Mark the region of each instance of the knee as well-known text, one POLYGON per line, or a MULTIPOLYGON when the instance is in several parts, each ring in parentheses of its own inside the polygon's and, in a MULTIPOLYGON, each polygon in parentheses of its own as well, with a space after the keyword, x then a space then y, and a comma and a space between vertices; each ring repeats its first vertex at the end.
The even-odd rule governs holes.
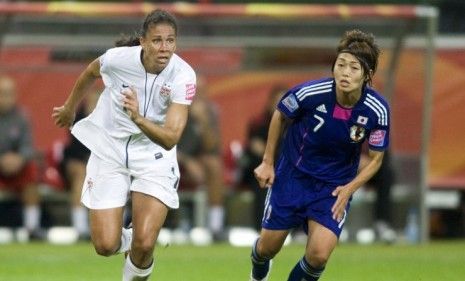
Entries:
POLYGON ((142 238, 133 237, 132 247, 131 251, 137 252, 144 255, 150 255, 153 253, 155 241, 146 237, 151 237, 147 235, 142 238))
POLYGON ((103 256, 107 257, 115 254, 117 251, 119 247, 119 244, 112 242, 108 240, 103 240, 98 241, 94 241, 94 248, 97 254, 103 256))
POLYGON ((308 263, 313 267, 317 268, 321 268, 325 266, 330 256, 322 251, 313 251, 311 252, 306 254, 305 257, 308 263))
POLYGON ((281 245, 272 244, 268 244, 262 243, 259 241, 257 245, 257 251, 258 255, 264 258, 271 259, 275 257, 281 249, 281 245))

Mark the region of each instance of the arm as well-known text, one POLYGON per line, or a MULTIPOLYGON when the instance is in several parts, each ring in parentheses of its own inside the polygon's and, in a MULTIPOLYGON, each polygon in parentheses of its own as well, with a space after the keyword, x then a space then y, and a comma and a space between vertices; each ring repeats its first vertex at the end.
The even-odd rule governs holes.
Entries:
POLYGON ((124 97, 123 100, 123 106, 128 112, 128 114, 131 119, 149 139, 163 147, 164 149, 169 150, 173 148, 178 143, 187 122, 188 114, 188 105, 175 103, 171 103, 168 108, 164 125, 163 126, 156 124, 139 114, 139 105, 136 93, 134 89, 130 87, 130 90, 123 92, 124 97))
POLYGON ((169 107, 167 112, 166 119, 164 126, 160 126, 141 116, 135 118, 131 118, 133 121, 141 130, 145 135, 154 142, 160 145, 164 148, 168 150, 172 149, 178 142, 181 136, 187 121, 188 111, 188 106, 182 104, 172 103, 169 107))
POLYGON ((271 187, 274 181, 274 165, 275 157, 280 138, 284 129, 286 121, 285 117, 279 110, 275 110, 272 119, 270 123, 268 135, 267 142, 262 162, 254 171, 255 176, 259 183, 260 187, 265 188, 271 187))
POLYGON ((343 218, 345 208, 351 195, 368 181, 379 169, 382 163, 382 160, 384 155, 384 151, 376 151, 370 149, 368 153, 368 159, 365 165, 363 162, 360 166, 359 171, 356 177, 350 182, 343 186, 338 186, 333 192, 333 196, 337 196, 337 199, 335 203, 332 208, 333 218, 339 221, 343 218))
POLYGON ((55 120, 55 124, 61 127, 70 127, 73 123, 75 116, 76 110, 79 104, 84 97, 87 92, 88 88, 93 84, 96 79, 100 77, 100 64, 99 59, 95 59, 94 61, 89 64, 85 70, 81 73, 76 82, 70 94, 65 102, 63 106, 53 108, 52 118, 55 120))

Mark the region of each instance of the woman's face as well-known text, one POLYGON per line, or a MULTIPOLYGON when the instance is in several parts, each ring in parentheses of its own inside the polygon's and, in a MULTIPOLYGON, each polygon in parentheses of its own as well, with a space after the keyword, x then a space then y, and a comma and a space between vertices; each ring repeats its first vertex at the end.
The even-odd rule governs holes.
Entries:
POLYGON ((353 55, 349 53, 340 53, 337 58, 335 64, 334 68, 333 73, 336 83, 336 88, 340 91, 347 93, 351 93, 357 91, 361 91, 365 78, 364 72, 362 67, 358 59, 353 55))
POLYGON ((154 24, 150 25, 145 36, 141 37, 140 42, 142 47, 144 51, 144 62, 146 67, 154 68, 158 72, 160 72, 168 65, 169 61, 176 49, 176 33, 174 28, 170 25, 166 23, 162 23, 158 24, 154 24))

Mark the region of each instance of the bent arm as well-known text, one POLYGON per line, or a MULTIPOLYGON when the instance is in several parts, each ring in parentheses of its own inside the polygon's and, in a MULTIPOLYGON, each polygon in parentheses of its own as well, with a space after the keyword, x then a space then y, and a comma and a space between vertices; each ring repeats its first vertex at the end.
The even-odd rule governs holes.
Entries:
POLYGON ((272 119, 270 123, 267 141, 263 158, 262 162, 254 171, 255 176, 261 188, 269 188, 273 185, 275 176, 274 171, 274 166, 275 158, 280 138, 284 129, 286 121, 285 115, 278 110, 275 110, 272 119))
POLYGON ((280 139, 284 129, 286 122, 286 117, 279 110, 275 110, 273 114, 272 119, 270 123, 267 141, 263 158, 263 162, 273 166, 276 158, 276 154, 280 139))
POLYGON ((87 91, 97 78, 101 77, 100 72, 100 63, 98 58, 89 64, 85 70, 81 73, 76 82, 68 98, 64 104, 65 108, 73 111, 74 112, 77 108, 80 102, 81 102, 88 91, 87 91))
POLYGON ((140 115, 134 118, 133 121, 149 139, 163 147, 164 149, 169 150, 171 149, 178 143, 184 129, 187 121, 188 111, 188 105, 180 104, 176 103, 172 103, 169 107, 167 112, 166 119, 164 126, 156 124, 140 115))
POLYGON ((357 175, 351 182, 346 185, 350 190, 352 194, 359 188, 364 185, 367 181, 371 179, 381 166, 384 155, 384 151, 369 150, 368 155, 361 164, 359 168, 359 171, 357 175))
POLYGON ((99 58, 90 63, 87 67, 80 75, 75 84, 70 94, 65 102, 63 106, 53 108, 52 117, 54 120, 56 125, 60 127, 71 127, 73 124, 76 112, 77 107, 84 97, 88 89, 100 75, 100 65, 99 58))

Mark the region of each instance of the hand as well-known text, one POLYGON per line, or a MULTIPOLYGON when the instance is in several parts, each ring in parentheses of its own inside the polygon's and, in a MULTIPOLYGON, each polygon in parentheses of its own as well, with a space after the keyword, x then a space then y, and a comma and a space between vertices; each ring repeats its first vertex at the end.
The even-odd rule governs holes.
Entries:
POLYGON ((254 174, 261 188, 269 188, 273 185, 275 176, 274 169, 273 165, 268 164, 264 162, 263 162, 254 170, 254 174))
POLYGON ((137 93, 133 87, 129 87, 122 90, 121 93, 123 95, 122 104, 123 107, 132 121, 134 121, 141 117, 139 111, 139 104, 137 98, 137 93))
POLYGON ((74 110, 70 110, 67 106, 63 105, 63 106, 53 108, 52 117, 54 120, 55 125, 59 126, 60 127, 70 127, 73 125, 75 117, 75 112, 74 110))
POLYGON ((336 201, 332 207, 331 211, 332 211, 333 215, 333 219, 339 222, 343 219, 345 210, 345 209, 351 195, 350 189, 345 186, 338 186, 332 193, 332 195, 337 197, 336 201))
POLYGON ((23 157, 20 154, 12 152, 7 152, 0 157, 0 166, 1 174, 5 176, 12 176, 20 172, 20 171, 24 165, 25 161, 23 157))

